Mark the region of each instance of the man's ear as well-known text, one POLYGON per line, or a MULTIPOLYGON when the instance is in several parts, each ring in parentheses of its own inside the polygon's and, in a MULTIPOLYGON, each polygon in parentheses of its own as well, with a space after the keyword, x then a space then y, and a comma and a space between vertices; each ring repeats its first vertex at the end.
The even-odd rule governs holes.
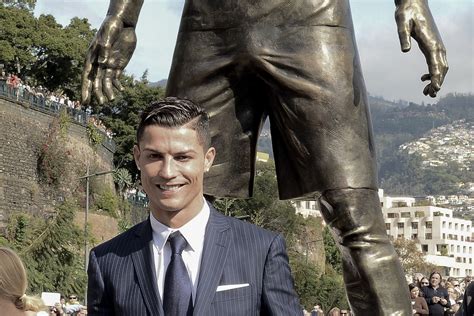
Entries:
POLYGON ((207 151, 205 155, 205 162, 204 160, 205 166, 204 167, 205 172, 209 171, 209 170, 213 163, 216 153, 216 151, 214 147, 210 147, 207 151))
POLYGON ((139 161, 139 160, 141 153, 138 145, 134 145, 133 150, 133 154, 136 165, 138 170, 140 170, 139 161))

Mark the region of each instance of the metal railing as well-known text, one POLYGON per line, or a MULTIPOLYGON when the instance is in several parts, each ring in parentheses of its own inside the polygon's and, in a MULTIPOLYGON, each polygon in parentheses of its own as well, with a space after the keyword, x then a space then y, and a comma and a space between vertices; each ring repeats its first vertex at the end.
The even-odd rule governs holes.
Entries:
MULTIPOLYGON (((69 107, 60 103, 49 99, 41 93, 33 93, 25 89, 20 89, 7 84, 5 80, 0 80, 0 97, 13 102, 18 102, 39 111, 54 115, 56 115, 63 109, 65 109, 69 116, 77 123, 85 127, 86 127, 91 116, 90 112, 69 107)), ((114 153, 116 148, 115 142, 102 130, 98 129, 104 136, 102 145, 112 152, 114 153)))

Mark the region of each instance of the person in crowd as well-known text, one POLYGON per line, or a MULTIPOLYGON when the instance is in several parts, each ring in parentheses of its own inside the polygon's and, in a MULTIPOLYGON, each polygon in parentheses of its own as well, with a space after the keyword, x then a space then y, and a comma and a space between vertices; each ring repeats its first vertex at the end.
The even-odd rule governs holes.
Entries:
POLYGON ((340 316, 341 314, 341 312, 339 308, 338 307, 334 307, 328 312, 328 316, 340 316))
POLYGON ((4 247, 0 247, 0 315, 17 316, 27 316, 36 315, 38 312, 46 310, 43 302, 40 298, 26 295, 27 283, 27 276, 26 271, 22 262, 18 255, 11 249, 4 247))
POLYGON ((428 278, 427 277, 423 277, 422 279, 421 277, 420 284, 420 288, 421 290, 424 286, 425 287, 429 286, 430 283, 428 278))
POLYGON ((310 314, 312 316, 323 316, 324 314, 324 313, 320 307, 320 305, 315 305, 313 308, 313 309, 310 314))
POLYGON ((425 299, 424 298, 420 296, 420 292, 419 288, 416 283, 411 283, 410 285, 409 283, 409 287, 411 298, 413 311, 413 315, 428 315, 429 311, 428 306, 425 299))
POLYGON ((461 307, 456 314, 456 316, 473 316, 474 314, 474 282, 471 282, 470 277, 468 283, 467 281, 467 285, 465 289, 462 303, 461 307))
POLYGON ((441 274, 435 271, 430 274, 429 280, 430 284, 427 286, 422 288, 422 292, 424 293, 424 297, 428 305, 429 311, 429 316, 444 316, 445 309, 450 307, 449 297, 446 289, 440 285, 442 278, 441 274))
POLYGON ((460 296, 458 292, 456 292, 455 288, 452 286, 448 286, 447 289, 449 301, 451 306, 450 308, 454 313, 458 311, 460 307, 460 303, 459 305, 458 303, 460 296))

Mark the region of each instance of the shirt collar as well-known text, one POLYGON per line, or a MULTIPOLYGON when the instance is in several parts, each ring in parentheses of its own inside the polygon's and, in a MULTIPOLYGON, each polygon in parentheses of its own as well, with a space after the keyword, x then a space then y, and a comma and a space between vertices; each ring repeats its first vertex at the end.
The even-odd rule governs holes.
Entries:
POLYGON ((206 200, 203 197, 204 201, 203 206, 197 215, 184 225, 177 229, 171 228, 163 224, 156 219, 150 211, 150 221, 153 233, 153 241, 160 253, 163 249, 170 234, 179 230, 188 243, 192 250, 195 251, 201 248, 204 242, 205 229, 210 216, 210 210, 206 200))

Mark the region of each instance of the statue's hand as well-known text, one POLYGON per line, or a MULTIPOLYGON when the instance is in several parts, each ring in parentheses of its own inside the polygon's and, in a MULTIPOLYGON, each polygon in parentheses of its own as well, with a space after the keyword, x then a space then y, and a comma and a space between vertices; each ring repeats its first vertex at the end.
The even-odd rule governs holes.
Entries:
POLYGON ((99 103, 102 104, 107 100, 112 101, 115 97, 113 86, 120 91, 124 90, 119 80, 121 73, 128 63, 136 47, 136 36, 134 28, 130 27, 124 27, 122 20, 115 16, 107 16, 90 45, 89 49, 86 56, 82 78, 82 103, 85 105, 89 104, 91 97, 93 91, 99 103))
POLYGON ((428 6, 427 0, 396 0, 397 9, 396 7, 395 17, 397 24, 399 37, 402 51, 407 53, 411 48, 411 36, 417 41, 419 46, 427 61, 429 73, 422 76, 420 80, 425 81, 430 80, 431 82, 424 88, 423 93, 432 97, 436 97, 437 92, 439 91, 449 67, 446 58, 446 50, 428 6))

